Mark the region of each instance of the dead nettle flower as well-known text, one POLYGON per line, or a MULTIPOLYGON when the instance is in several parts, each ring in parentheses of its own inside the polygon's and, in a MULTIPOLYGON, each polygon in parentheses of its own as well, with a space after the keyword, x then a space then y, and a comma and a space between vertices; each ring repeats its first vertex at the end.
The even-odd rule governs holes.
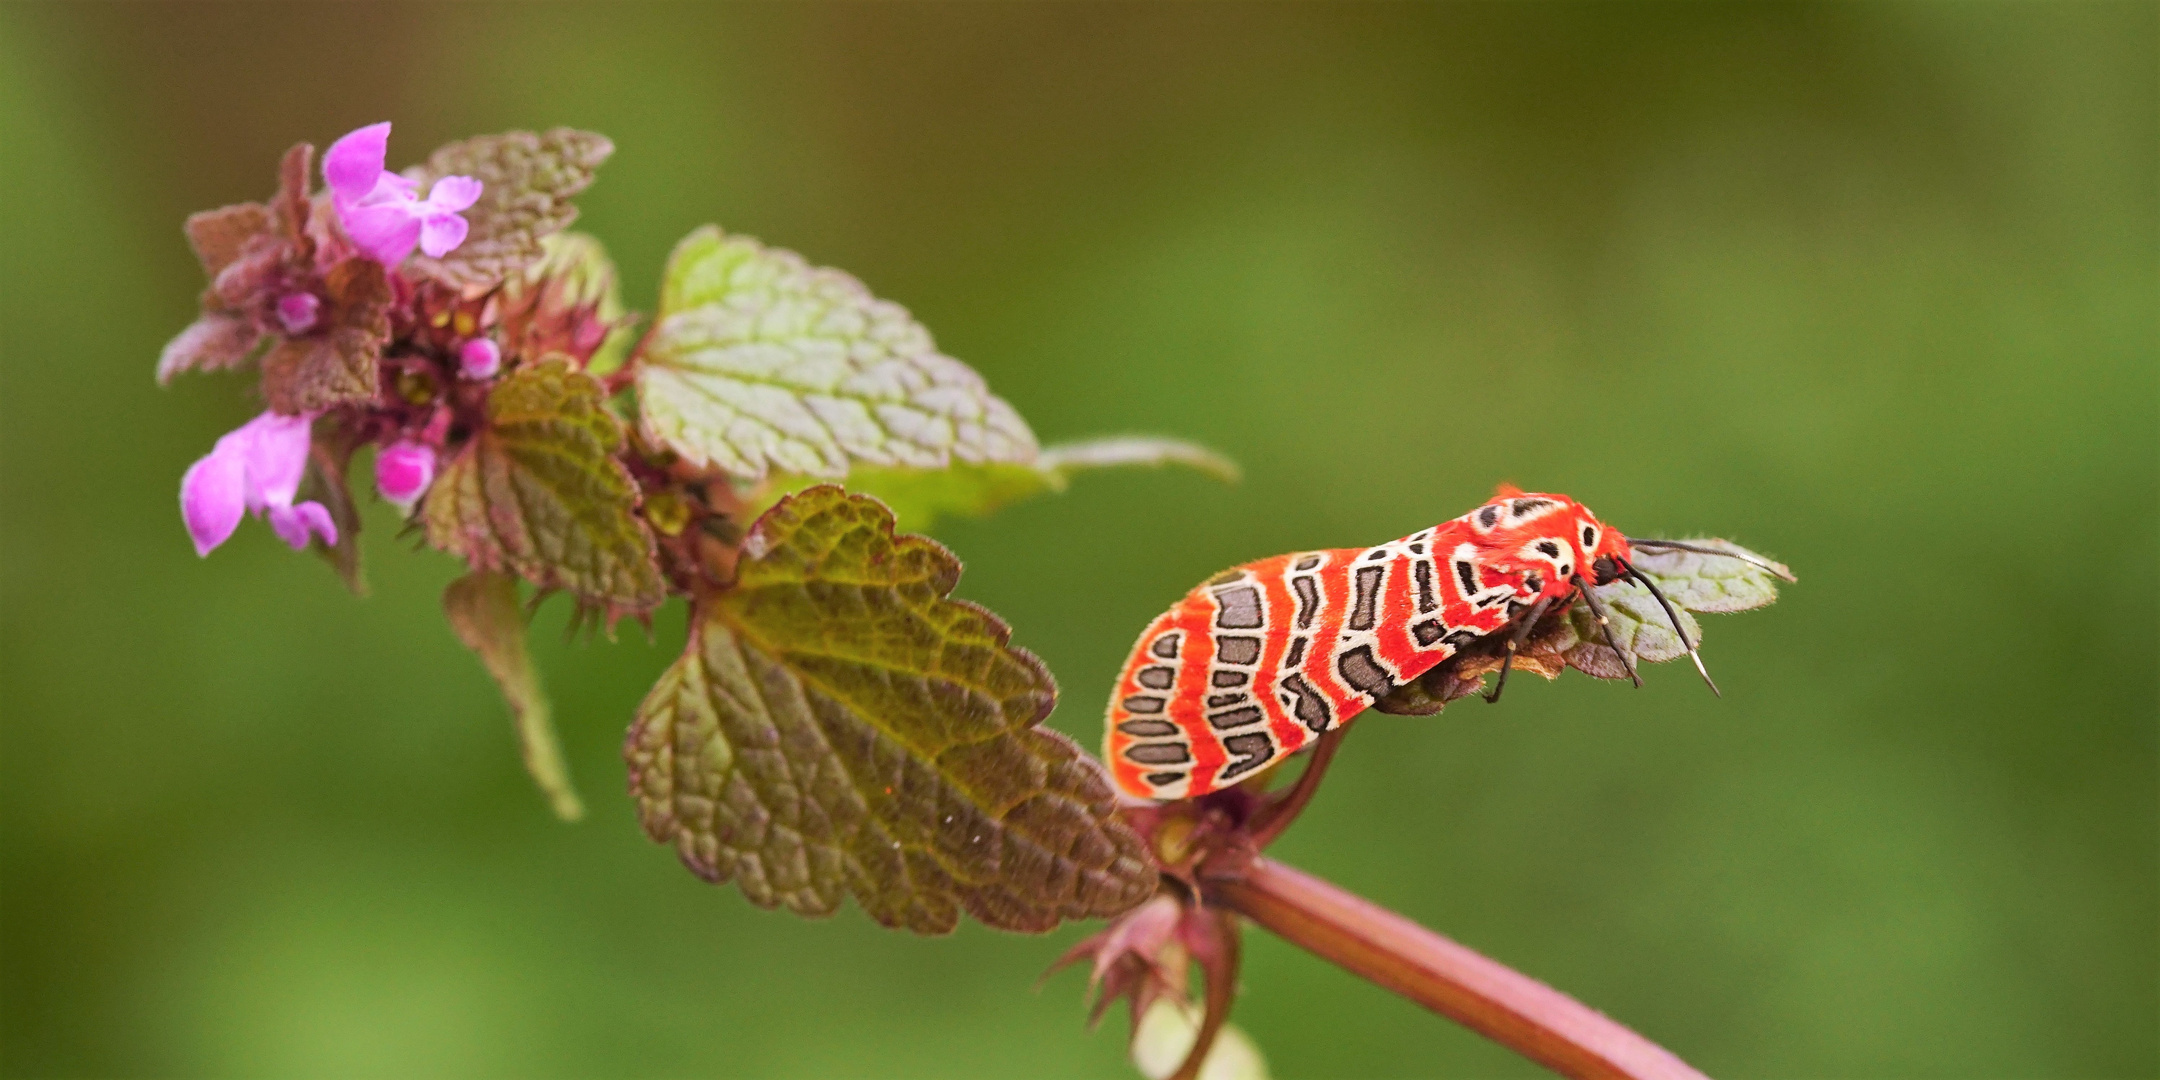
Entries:
POLYGON ((337 543, 337 530, 327 509, 319 501, 293 504, 310 452, 313 414, 290 416, 267 411, 220 439, 212 451, 189 468, 181 483, 181 505, 184 522, 200 556, 205 556, 231 536, 245 512, 265 515, 276 533, 296 550, 307 547, 312 533, 331 546, 337 543))
POLYGON ((464 342, 458 353, 462 374, 469 379, 484 380, 491 378, 499 371, 502 360, 502 350, 493 340, 486 338, 475 338, 464 342))
POLYGON ((437 179, 425 200, 418 197, 416 183, 384 168, 391 123, 384 122, 357 129, 334 142, 324 156, 323 174, 344 231, 361 251, 388 267, 401 263, 417 246, 430 257, 440 258, 459 246, 467 236, 468 222, 458 213, 472 206, 482 194, 483 184, 473 177, 454 175, 437 179))
POLYGON ((321 306, 321 298, 309 292, 293 292, 280 297, 276 304, 276 311, 280 324, 288 334, 297 335, 305 333, 316 325, 321 306))
POLYGON ((432 483, 437 461, 436 449, 424 443, 409 439, 403 439, 381 449, 376 460, 377 489, 383 497, 407 515, 432 483))

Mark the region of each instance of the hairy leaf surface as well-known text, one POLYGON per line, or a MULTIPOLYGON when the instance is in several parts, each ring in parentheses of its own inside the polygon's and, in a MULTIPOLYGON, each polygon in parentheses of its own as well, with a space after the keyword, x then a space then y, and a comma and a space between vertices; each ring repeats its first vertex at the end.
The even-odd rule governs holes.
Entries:
POLYGON ((940 470, 950 464, 1028 463, 1036 459, 1036 441, 1024 421, 967 366, 938 352, 928 332, 899 305, 877 299, 856 279, 839 270, 810 266, 801 256, 706 226, 678 243, 665 273, 661 311, 644 351, 638 381, 642 422, 650 437, 698 465, 715 465, 745 480, 763 479, 770 470, 839 480, 856 464, 940 470))
POLYGON ((167 383, 174 375, 190 371, 214 371, 237 367, 252 357, 263 336, 247 316, 212 312, 204 314, 179 333, 162 351, 155 376, 160 384, 167 383))
POLYGON ((411 263, 418 271, 459 286, 477 288, 493 285, 543 256, 543 240, 568 226, 578 215, 572 198, 591 185, 597 168, 613 153, 613 143, 601 134, 558 127, 540 134, 518 131, 469 139, 437 149, 424 165, 408 169, 405 174, 426 189, 443 176, 464 175, 479 179, 484 186, 479 200, 463 214, 470 226, 465 242, 441 260, 416 255, 411 263))
POLYGON ((383 267, 371 259, 354 257, 335 265, 326 276, 327 297, 319 315, 318 328, 303 335, 278 338, 262 359, 263 392, 275 411, 289 415, 322 410, 341 404, 372 401, 377 393, 378 359, 390 336, 391 292, 383 267))
POLYGON ((1157 872, 1138 837, 1115 816, 1114 796, 1099 767, 1061 735, 1037 727, 1054 703, 1054 683, 1036 658, 1010 645, 1007 625, 978 606, 948 598, 961 569, 950 552, 923 537, 894 535, 891 515, 875 501, 823 485, 785 499, 760 518, 746 540, 735 586, 698 604, 688 648, 648 695, 625 742, 633 795, 648 835, 672 846, 689 869, 714 882, 734 880, 753 903, 823 916, 850 894, 880 923, 928 934, 950 931, 963 910, 991 926, 1039 933, 1066 919, 1108 916, 1144 901, 1156 888, 1157 872))
POLYGON ((476 570, 511 571, 542 588, 564 588, 614 614, 647 611, 664 599, 665 585, 656 564, 652 536, 634 513, 638 493, 628 473, 613 456, 624 442, 620 423, 604 407, 599 382, 558 360, 517 370, 492 389, 486 405, 487 424, 444 463, 421 508, 429 543, 464 557, 476 570))
POLYGON ((450 583, 442 597, 447 618, 461 641, 477 654, 500 688, 516 722, 522 755, 528 771, 560 819, 574 822, 585 812, 573 785, 551 719, 551 711, 527 649, 525 612, 519 601, 517 579, 503 574, 475 571, 450 583))

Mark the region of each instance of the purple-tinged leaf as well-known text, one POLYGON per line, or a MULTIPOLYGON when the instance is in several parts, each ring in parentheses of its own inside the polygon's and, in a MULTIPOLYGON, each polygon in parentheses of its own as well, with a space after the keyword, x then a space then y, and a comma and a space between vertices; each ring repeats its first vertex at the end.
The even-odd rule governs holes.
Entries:
POLYGON ((392 294, 383 268, 372 260, 353 257, 332 267, 325 280, 327 295, 311 333, 279 339, 263 357, 263 392, 274 410, 287 414, 318 411, 342 404, 373 401, 378 393, 377 361, 391 334, 389 315, 392 294))
POLYGON ((404 172, 425 191, 441 178, 457 175, 472 177, 483 185, 478 201, 462 213, 470 227, 461 244, 442 259, 417 256, 408 264, 417 272, 472 291, 493 286, 542 257, 544 240, 574 222, 578 211, 571 199, 591 185, 596 169, 613 153, 613 142, 599 134, 558 127, 541 134, 519 131, 469 139, 436 149, 425 164, 404 172))
POLYGON ((565 589, 614 616, 647 612, 665 598, 666 585, 657 566, 653 538, 635 514, 638 492, 623 465, 614 458, 625 438, 620 423, 605 407, 601 384, 559 359, 517 369, 492 388, 486 401, 486 425, 443 460, 420 510, 429 543, 466 559, 474 569, 514 573, 544 589, 565 589))
POLYGON ((1010 645, 1007 625, 979 606, 948 598, 961 570, 951 553, 925 537, 893 535, 891 514, 876 501, 824 485, 790 497, 763 514, 746 539, 735 585, 697 603, 688 648, 648 695, 626 740, 632 792, 647 832, 708 881, 735 881, 754 904, 828 915, 850 894, 881 924, 927 933, 950 932, 962 910, 997 928, 1041 933, 1067 919, 1111 916, 1147 900, 1159 875, 1140 838, 1117 817, 1114 795, 1100 768, 1064 737, 1038 726, 1054 703, 1055 684, 1035 657, 1010 645))
POLYGON ((228 369, 241 365, 253 356, 263 337, 252 319, 235 315, 212 313, 203 315, 187 327, 164 348, 157 367, 157 380, 162 385, 178 374, 190 371, 212 371, 228 369))
POLYGON ((192 214, 186 221, 186 234, 208 277, 214 279, 243 254, 254 242, 273 239, 271 210, 259 203, 244 203, 192 214))

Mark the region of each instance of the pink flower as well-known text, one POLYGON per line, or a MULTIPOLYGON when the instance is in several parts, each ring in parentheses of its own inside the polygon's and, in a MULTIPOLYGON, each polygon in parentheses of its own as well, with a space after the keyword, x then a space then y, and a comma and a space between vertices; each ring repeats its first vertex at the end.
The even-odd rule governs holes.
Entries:
POLYGON ((457 213, 475 204, 484 187, 479 180, 464 176, 440 177, 425 200, 418 198, 415 183, 384 168, 391 123, 385 122, 360 128, 338 139, 324 155, 323 172, 335 208, 347 234, 364 253, 387 266, 394 266, 409 256, 416 245, 430 257, 439 258, 456 248, 467 236, 468 223, 457 213))
POLYGON ((287 332, 294 335, 303 334, 315 326, 321 306, 320 298, 309 292, 295 292, 284 295, 277 301, 276 310, 279 320, 287 332))
POLYGON ((462 373, 468 378, 478 380, 491 378, 500 370, 501 350, 492 340, 485 338, 474 338, 464 343, 459 352, 462 373))
POLYGON ((385 499, 408 511, 431 484, 436 466, 436 452, 427 445, 409 440, 402 440, 383 449, 377 456, 376 469, 378 489, 385 499))
POLYGON ((182 516, 199 555, 205 556, 231 536, 245 512, 264 514, 277 534, 296 550, 306 547, 312 533, 333 546, 337 541, 337 530, 326 508, 314 501, 292 505, 310 451, 312 415, 286 416, 268 411, 221 438, 210 453, 195 463, 182 478, 181 493, 182 516))

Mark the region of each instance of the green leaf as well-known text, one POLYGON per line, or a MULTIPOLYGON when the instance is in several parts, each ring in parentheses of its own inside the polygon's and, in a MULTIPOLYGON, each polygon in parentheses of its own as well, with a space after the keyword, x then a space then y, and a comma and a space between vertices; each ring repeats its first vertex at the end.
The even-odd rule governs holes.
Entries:
POLYGON ((1037 726, 1054 705, 1054 683, 1035 657, 1010 645, 1007 625, 979 606, 947 598, 961 571, 951 552, 923 537, 894 535, 891 515, 875 501, 823 485, 785 499, 760 518, 745 541, 735 586, 698 603, 688 648, 644 700, 626 742, 631 790, 647 832, 708 881, 734 880, 753 903, 824 916, 850 894, 880 923, 924 933, 949 932, 963 909, 992 927, 1040 933, 1066 919, 1108 916, 1135 906, 1154 892, 1159 875, 1139 837, 1121 821, 1101 768, 1061 735, 1037 726))
POLYGON ((637 382, 643 429, 653 439, 698 466, 717 466, 744 481, 758 481, 772 471, 839 480, 856 464, 938 470, 951 464, 1030 463, 1036 458, 1036 441, 1024 421, 967 366, 938 352, 928 332, 898 305, 877 299, 856 279, 838 270, 811 266, 799 256, 705 226, 678 243, 665 272, 661 310, 642 353, 637 382))
MULTIPOLYGON (((1688 639, 1700 645, 1703 633, 1692 613, 1729 613, 1766 606, 1777 598, 1777 579, 1795 580, 1786 567, 1728 541, 1710 538, 1678 542, 1734 553, 1734 557, 1643 547, 1635 549, 1632 565, 1655 582, 1675 608, 1688 639)), ((1687 654, 1669 618, 1647 589, 1629 579, 1592 589, 1608 610, 1614 642, 1638 662, 1666 662, 1687 654)), ((1575 641, 1553 644, 1571 666, 1602 678, 1625 678, 1627 673, 1606 643, 1588 606, 1579 604, 1568 612, 1568 629, 1575 641)))
POLYGON ((318 411, 342 404, 374 401, 378 390, 377 360, 390 337, 391 292, 382 266, 371 259, 354 257, 334 266, 325 278, 327 297, 319 316, 320 328, 301 336, 278 338, 262 359, 262 389, 274 410, 289 415, 318 411))
MULTIPOLYGON (((852 491, 877 497, 893 511, 899 530, 924 531, 944 515, 983 516, 1007 504, 1044 493, 1064 491, 1075 473, 1109 467, 1183 465, 1227 482, 1236 482, 1240 471, 1230 459, 1197 444, 1159 437, 1121 436, 1055 445, 1041 450, 1031 462, 957 463, 943 469, 914 469, 858 464, 847 474, 846 485, 852 491)), ((785 494, 822 482, 813 477, 781 476, 751 504, 755 509, 772 504, 785 494)))
POLYGON ((447 618, 461 641, 477 654, 500 688, 516 722, 522 755, 527 769, 559 818, 567 822, 581 819, 585 811, 572 783, 550 716, 550 709, 526 647, 526 616, 519 601, 517 579, 498 573, 473 572, 450 583, 442 597, 447 618))
POLYGON ((475 570, 510 571, 544 589, 563 588, 614 615, 646 612, 665 599, 666 586, 655 561, 654 539, 634 512, 638 496, 632 478, 615 456, 624 442, 620 423, 604 408, 602 385, 560 359, 518 369, 493 387, 486 402, 487 424, 448 458, 429 490, 421 510, 429 544, 464 557, 475 570))
POLYGON ((597 168, 613 153, 613 143, 600 134, 559 127, 541 134, 519 131, 470 139, 436 149, 425 164, 405 171, 424 191, 443 176, 466 175, 483 182, 481 198, 462 214, 470 225, 466 239, 444 259, 415 256, 410 264, 419 272, 471 290, 489 287, 544 256, 543 240, 568 226, 578 214, 570 199, 591 185, 597 168))

